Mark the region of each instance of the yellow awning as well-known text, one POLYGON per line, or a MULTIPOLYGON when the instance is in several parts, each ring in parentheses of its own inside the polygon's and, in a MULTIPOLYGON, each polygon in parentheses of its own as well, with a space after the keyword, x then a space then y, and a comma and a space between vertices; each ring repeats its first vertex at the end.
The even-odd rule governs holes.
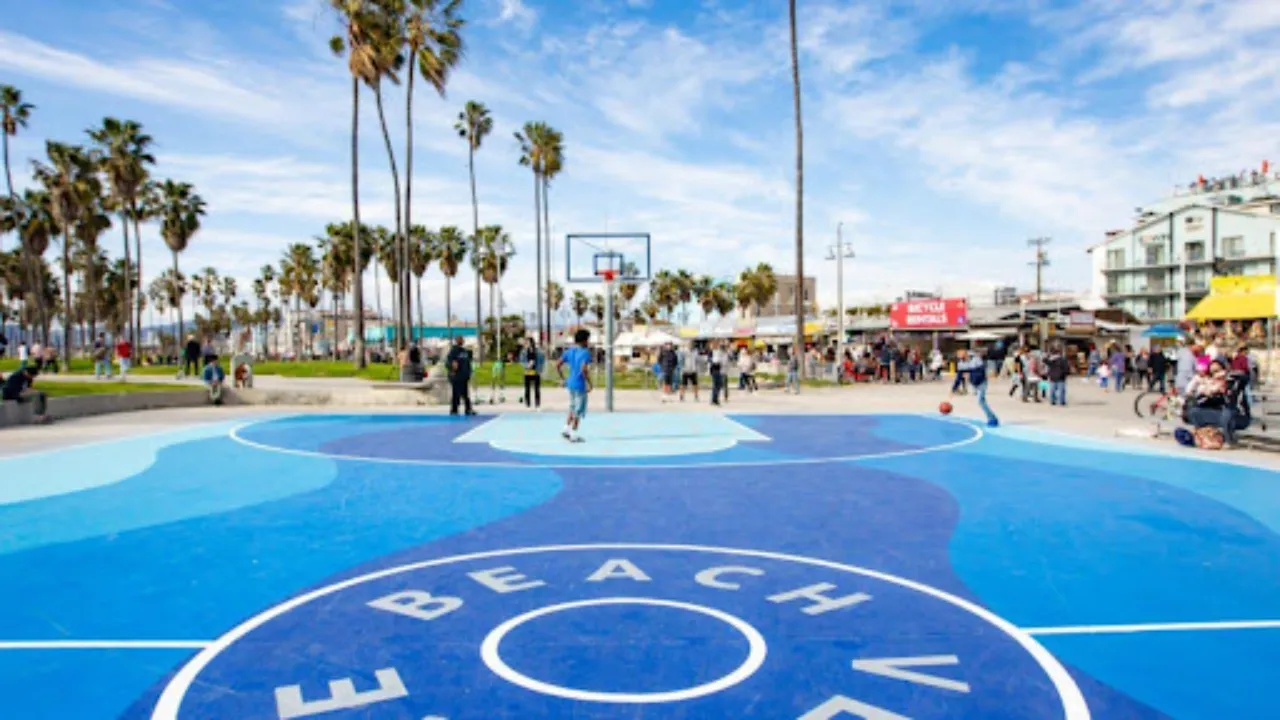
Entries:
POLYGON ((1251 293, 1211 295, 1202 300, 1188 312, 1187 319, 1201 321, 1249 320, 1275 317, 1275 296, 1273 292, 1254 292, 1251 293))

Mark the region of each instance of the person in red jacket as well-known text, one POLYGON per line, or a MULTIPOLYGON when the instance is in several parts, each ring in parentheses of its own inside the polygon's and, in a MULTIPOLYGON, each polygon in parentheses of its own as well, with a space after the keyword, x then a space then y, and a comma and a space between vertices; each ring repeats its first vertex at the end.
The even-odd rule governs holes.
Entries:
POLYGON ((132 346, 126 337, 121 337, 115 345, 115 351, 120 367, 122 381, 127 379, 127 374, 131 364, 132 346))

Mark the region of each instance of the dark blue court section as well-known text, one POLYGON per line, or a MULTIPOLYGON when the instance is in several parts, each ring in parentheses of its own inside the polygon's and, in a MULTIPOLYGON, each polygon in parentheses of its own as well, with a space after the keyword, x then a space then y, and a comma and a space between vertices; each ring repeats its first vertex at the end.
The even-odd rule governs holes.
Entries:
MULTIPOLYGON (((1280 475, 1261 469, 1118 451, 1115 447, 1012 428, 988 434, 964 422, 912 416, 731 416, 738 442, 720 450, 665 454, 652 428, 681 434, 687 416, 638 415, 631 455, 623 419, 620 457, 576 456, 559 444, 543 455, 457 439, 484 432, 493 419, 361 415, 285 417, 240 427, 237 439, 213 430, 143 447, 121 444, 95 449, 105 466, 141 469, 87 480, 80 491, 41 497, 40 474, 0 458, 0 688, 5 718, 151 718, 158 698, 195 652, 180 650, 5 650, 3 641, 214 640, 241 623, 316 588, 401 566, 485 553, 354 584, 283 612, 213 654, 189 686, 176 718, 280 718, 279 690, 311 703, 327 696, 330 681, 350 679, 355 693, 377 688, 377 671, 395 670, 405 696, 299 718, 628 718, 797 718, 835 696, 910 718, 1064 718, 1062 688, 1031 652, 1038 645, 938 596, 947 593, 1024 628, 1126 623, 1173 623, 1280 619, 1280 475), (715 694, 661 702, 611 703, 563 697, 504 679, 481 658, 481 643, 498 625, 541 607, 620 598, 680 603, 729 614, 756 629, 769 649, 759 669, 715 694), (430 619, 369 604, 409 590, 458 600, 458 607, 430 619), (869 596, 836 609, 807 615, 805 599, 769 600, 805 588, 829 598, 869 596), (697 545, 685 550, 646 548, 511 552, 524 548, 592 544, 697 545), (856 668, 853 662, 926 659, 905 677, 856 668), (810 557, 920 582, 924 590, 804 561, 810 557), (541 584, 503 593, 468 574, 487 571, 514 583, 513 573, 541 584), (730 566, 729 589, 698 581, 699 571, 730 566), (638 571, 589 580, 607 564, 622 559, 638 571), (787 554, 793 559, 737 553, 732 549, 787 554)), ((1095 718, 1275 720, 1274 669, 1280 666, 1280 630, 1040 636, 1095 718)), ((603 603, 546 614, 518 625, 497 645, 503 662, 532 680, 589 693, 674 693, 731 675, 751 653, 743 632, 705 613, 663 605, 603 603)), ((551 443, 560 419, 546 416, 551 443)), ((57 473, 59 455, 42 460, 57 473)))

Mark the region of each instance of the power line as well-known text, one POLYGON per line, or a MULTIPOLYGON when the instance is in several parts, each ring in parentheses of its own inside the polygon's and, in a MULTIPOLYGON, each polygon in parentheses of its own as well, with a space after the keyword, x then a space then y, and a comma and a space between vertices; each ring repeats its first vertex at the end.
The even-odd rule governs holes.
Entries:
POLYGON ((1036 302, 1042 301, 1042 280, 1043 268, 1051 264, 1047 252, 1046 247, 1052 242, 1052 238, 1046 237, 1038 237, 1027 240, 1027 246, 1035 248, 1035 260, 1028 264, 1036 267, 1036 302))

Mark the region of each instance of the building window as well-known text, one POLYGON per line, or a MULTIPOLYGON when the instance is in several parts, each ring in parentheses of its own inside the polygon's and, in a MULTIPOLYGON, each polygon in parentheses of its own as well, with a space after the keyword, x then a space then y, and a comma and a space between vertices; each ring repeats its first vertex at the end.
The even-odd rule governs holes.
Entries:
POLYGON ((1160 265, 1165 263, 1165 248, 1161 245, 1148 245, 1145 249, 1146 265, 1160 265))
POLYGON ((1226 258, 1235 258, 1244 257, 1246 253, 1244 236, 1223 237, 1223 253, 1226 258))
POLYGON ((1124 249, 1115 249, 1107 251, 1107 269, 1122 269, 1125 267, 1124 254, 1124 249))
POLYGON ((1187 290, 1192 291, 1199 291, 1207 289, 1208 283, 1208 268, 1200 267, 1202 268, 1188 268, 1186 284, 1187 290))
POLYGON ((1120 278, 1116 276, 1111 276, 1107 278, 1107 294, 1120 294, 1120 278))
POLYGON ((1165 275, 1163 272, 1152 272, 1147 274, 1146 283, 1148 292, 1161 292, 1166 290, 1165 275))
POLYGON ((1205 244, 1202 242, 1196 242, 1186 244, 1186 258, 1187 262, 1197 262, 1205 260, 1205 244))

